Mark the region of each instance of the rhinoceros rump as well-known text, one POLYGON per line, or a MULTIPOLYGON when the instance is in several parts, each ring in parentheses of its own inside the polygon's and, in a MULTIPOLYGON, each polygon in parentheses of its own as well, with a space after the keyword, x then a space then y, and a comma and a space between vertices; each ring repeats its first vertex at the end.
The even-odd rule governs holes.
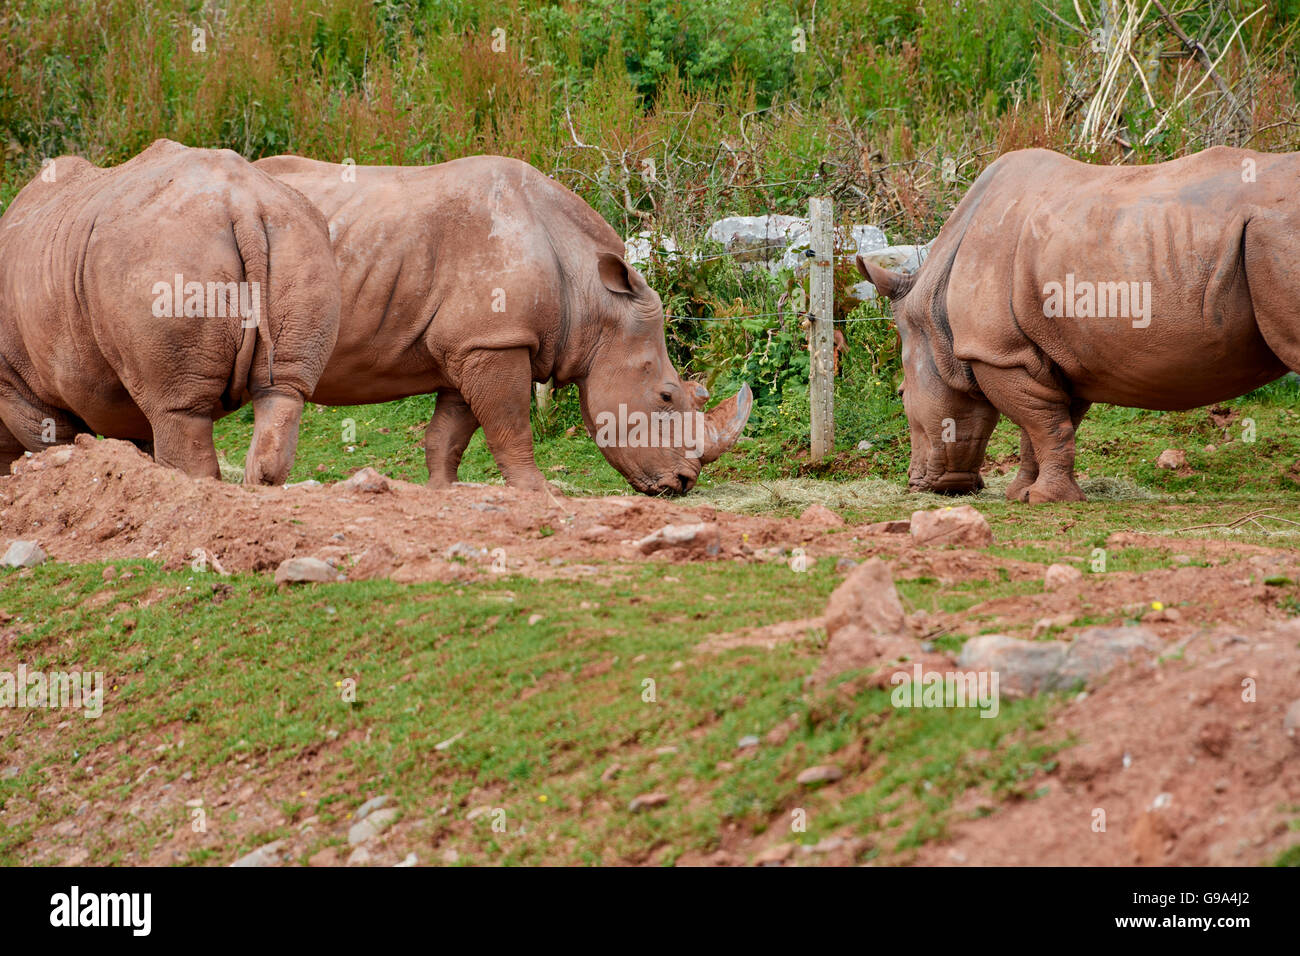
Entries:
POLYGON ((252 399, 256 426, 245 469, 246 483, 282 483, 291 467, 304 396, 312 391, 337 336, 340 294, 324 218, 305 199, 229 151, 194 150, 162 139, 122 166, 102 169, 76 157, 59 157, 19 193, 0 220, 0 467, 5 468, 25 450, 36 451, 86 432, 150 443, 158 461, 194 476, 220 477, 211 422, 252 399), (241 316, 240 293, 254 315, 241 316))
MULTIPOLYGON (((372 167, 330 164, 288 155, 261 159, 256 165, 302 192, 323 211, 329 223, 342 286, 343 308, 338 344, 311 400, 330 405, 363 404, 437 392, 436 409, 424 438, 431 486, 454 483, 462 454, 479 426, 508 485, 539 489, 546 485, 534 459, 530 421, 530 382, 577 383, 587 430, 597 436, 601 416, 695 415, 708 393, 681 379, 667 356, 660 298, 621 257, 625 246, 615 231, 579 197, 525 163, 501 157, 472 157, 429 167, 372 167)), ((704 416, 702 448, 599 442, 606 458, 640 492, 655 494, 685 492, 695 483, 702 465, 717 458, 738 440, 753 399, 746 388, 704 416)))
POLYGON ((1021 427, 1020 469, 1007 497, 1032 502, 1083 500, 1073 474, 1076 428, 1092 402, 1162 410, 1190 409, 1239 396, 1300 366, 1300 198, 1300 154, 1275 155, 1217 147, 1186 158, 1144 167, 1092 166, 1046 150, 1017 151, 999 158, 980 176, 944 226, 924 266, 913 276, 901 276, 859 258, 858 269, 891 300, 902 343, 904 403, 912 439, 909 485, 914 489, 958 493, 978 490, 986 443, 1001 412, 1021 427))

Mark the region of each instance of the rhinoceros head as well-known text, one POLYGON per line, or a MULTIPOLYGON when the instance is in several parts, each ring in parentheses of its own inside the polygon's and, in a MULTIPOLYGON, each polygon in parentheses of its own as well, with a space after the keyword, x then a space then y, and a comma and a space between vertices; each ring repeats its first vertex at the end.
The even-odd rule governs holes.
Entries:
POLYGON ((946 494, 975 493, 984 487, 980 471, 987 443, 998 420, 999 412, 981 395, 968 366, 955 360, 946 321, 936 324, 934 314, 936 298, 941 309, 945 288, 932 295, 924 287, 912 292, 918 276, 899 274, 857 257, 858 270, 890 301, 901 342, 904 377, 900 391, 909 425, 911 444, 909 489, 946 494))
POLYGON ((653 495, 686 493, 695 483, 703 465, 718 459, 737 442, 752 409, 752 395, 747 385, 706 414, 702 409, 709 395, 703 385, 683 380, 670 361, 664 339, 662 302, 638 272, 613 253, 601 252, 597 257, 596 307, 599 335, 584 375, 577 380, 585 424, 606 458, 638 492, 653 495))

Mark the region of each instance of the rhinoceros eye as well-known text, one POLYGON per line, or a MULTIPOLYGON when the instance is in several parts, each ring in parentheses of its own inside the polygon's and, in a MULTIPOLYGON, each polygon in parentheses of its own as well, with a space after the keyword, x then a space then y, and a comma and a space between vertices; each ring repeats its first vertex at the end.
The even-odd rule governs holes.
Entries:
POLYGON ((661 390, 659 397, 663 402, 667 403, 671 403, 672 399, 672 393, 666 390, 661 390))

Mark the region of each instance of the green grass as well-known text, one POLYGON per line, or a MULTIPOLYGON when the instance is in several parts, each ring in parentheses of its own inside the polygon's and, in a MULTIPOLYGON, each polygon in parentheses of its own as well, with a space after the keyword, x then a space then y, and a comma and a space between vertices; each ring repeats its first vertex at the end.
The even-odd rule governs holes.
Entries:
MULTIPOLYGON (((146 772, 212 804, 225 785, 265 782, 285 821, 222 838, 228 815, 210 808, 208 837, 187 862, 220 862, 284 834, 310 814, 328 830, 345 831, 348 813, 369 796, 391 792, 406 819, 419 819, 409 847, 428 862, 435 846, 456 845, 464 861, 589 863, 642 858, 654 846, 708 852, 731 822, 758 833, 805 809, 808 829, 790 837, 809 844, 843 827, 872 839, 873 853, 893 853, 941 833, 953 799, 972 785, 1002 791, 1050 760, 1051 746, 1023 743, 1023 730, 1041 727, 1052 702, 1004 703, 1000 720, 959 712, 895 711, 883 691, 808 697, 802 684, 817 656, 793 647, 759 653, 695 654, 703 635, 818 613, 838 578, 826 569, 795 575, 781 566, 703 566, 672 582, 657 568, 643 568, 601 584, 509 579, 454 587, 365 582, 277 591, 265 576, 222 577, 123 563, 136 575, 105 584, 101 565, 39 567, 16 586, 3 579, 15 657, 33 668, 103 670, 108 687, 101 720, 35 710, 24 713, 24 733, 0 739, 0 764, 19 759, 22 775, 0 782, 0 805, 26 822, 0 828, 0 863, 17 863, 33 854, 35 833, 74 818, 79 803, 103 799, 124 807, 158 795, 140 780, 146 772), (797 786, 793 777, 807 765, 837 760, 860 741, 873 758, 858 787, 842 801, 797 786), (506 810, 508 834, 494 834, 486 821, 467 839, 460 821, 479 800, 506 810), (798 726, 782 745, 763 744, 748 760, 737 756, 736 741, 747 734, 761 735, 794 714, 798 726), (669 806, 633 816, 625 810, 631 797, 651 789, 671 793, 669 806), (344 703, 340 682, 356 680, 356 701, 344 703), (609 784, 600 775, 614 761, 625 769, 609 784), (643 701, 646 679, 655 681, 655 702, 643 701), (112 599, 95 611, 86 605, 107 592, 112 599), (434 745, 462 734, 445 752, 434 745)), ((93 862, 136 860, 189 824, 180 797, 88 837, 93 862)), ((933 581, 906 586, 908 597, 921 602, 939 590, 933 581)))

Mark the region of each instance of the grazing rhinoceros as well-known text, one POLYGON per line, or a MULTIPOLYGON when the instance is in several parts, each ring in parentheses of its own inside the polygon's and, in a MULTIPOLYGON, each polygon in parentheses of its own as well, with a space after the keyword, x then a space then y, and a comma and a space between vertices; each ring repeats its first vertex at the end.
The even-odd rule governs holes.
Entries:
POLYGON ((978 491, 986 444, 1001 411, 1021 427, 1020 471, 1007 492, 1008 498, 1034 502, 1083 500, 1073 475, 1076 427, 1093 401, 1162 411, 1188 409, 1236 397, 1300 367, 1300 154, 1274 155, 1217 147, 1186 158, 1150 166, 1092 166, 1046 150, 1023 150, 1000 157, 979 177, 942 229, 929 258, 916 274, 904 277, 859 259, 858 269, 891 299, 902 343, 905 408, 913 441, 908 484, 914 489, 957 493, 978 491))
POLYGON ((86 432, 151 444, 156 460, 195 476, 220 477, 211 422, 252 398, 256 426, 245 469, 245 483, 282 483, 292 464, 304 396, 312 391, 335 342, 340 305, 338 279, 324 219, 306 199, 229 151, 193 149, 161 139, 126 164, 102 169, 74 156, 55 159, 15 197, 0 222, 0 465, 86 432))
POLYGON ((464 450, 479 425, 507 484, 537 490, 546 485, 535 462, 530 421, 531 382, 553 379, 558 384, 578 383, 583 417, 608 461, 640 492, 654 494, 685 492, 695 483, 701 467, 730 449, 741 433, 753 402, 748 386, 707 414, 700 412, 708 391, 679 377, 666 352, 661 299, 621 257, 625 246, 615 231, 580 198, 526 163, 494 155, 468 158, 429 167, 372 167, 330 164, 294 156, 276 156, 255 164, 305 194, 328 218, 344 297, 338 345, 311 399, 329 405, 372 403, 436 391, 438 400, 424 439, 430 486, 454 483, 464 450))

